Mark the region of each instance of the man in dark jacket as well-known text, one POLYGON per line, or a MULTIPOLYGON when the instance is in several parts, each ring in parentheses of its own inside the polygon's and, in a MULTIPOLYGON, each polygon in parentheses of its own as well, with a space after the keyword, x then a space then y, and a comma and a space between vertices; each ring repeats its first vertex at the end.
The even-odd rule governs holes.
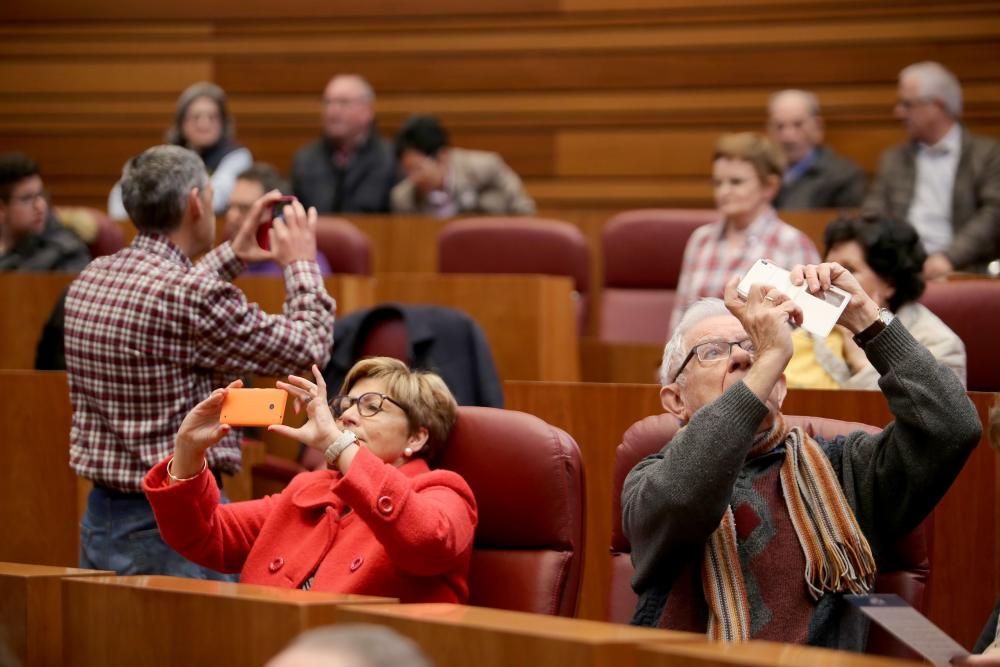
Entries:
POLYGON ((322 113, 323 135, 319 140, 300 149, 294 157, 291 172, 292 190, 305 207, 314 206, 319 213, 380 213, 389 211, 389 194, 396 180, 396 170, 393 150, 378 134, 374 125, 375 94, 369 83, 359 75, 338 75, 329 82, 324 92, 322 113))
POLYGON ((631 584, 640 597, 633 623, 706 633, 721 640, 764 639, 862 651, 867 641, 867 625, 859 614, 850 614, 843 594, 869 591, 877 568, 893 544, 913 530, 930 512, 955 479, 981 435, 980 421, 959 380, 932 357, 886 309, 880 309, 841 265, 832 263, 792 269, 792 284, 806 283, 813 294, 834 284, 852 295, 840 319, 881 375, 879 384, 896 419, 878 434, 854 432, 827 441, 786 425, 780 409, 786 392, 783 371, 792 355, 791 322, 801 323, 802 310, 783 293, 766 285, 753 285, 745 302, 737 295, 735 279, 726 286, 726 301, 702 300, 687 311, 665 351, 660 396, 665 409, 684 425, 661 451, 642 460, 627 476, 622 493, 623 528, 631 543, 635 574, 631 584))
POLYGON ((79 272, 90 260, 90 255, 82 240, 59 223, 50 211, 39 168, 35 162, 22 153, 0 154, 0 271, 56 271, 79 272))
POLYGON ((799 90, 784 90, 772 95, 769 104, 768 132, 770 137, 782 150, 789 165, 784 174, 782 186, 774 202, 775 208, 788 210, 805 209, 858 207, 861 203, 865 188, 865 177, 861 168, 853 162, 837 154, 822 142, 824 129, 817 96, 811 92, 799 90))

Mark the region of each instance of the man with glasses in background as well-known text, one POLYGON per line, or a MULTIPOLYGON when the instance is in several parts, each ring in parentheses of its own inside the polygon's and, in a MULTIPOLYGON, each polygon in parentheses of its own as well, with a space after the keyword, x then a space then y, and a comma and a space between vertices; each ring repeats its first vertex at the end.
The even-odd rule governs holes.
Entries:
POLYGON ((62 226, 51 212, 38 165, 29 157, 21 153, 0 154, 0 271, 54 271, 77 272, 84 268, 91 259, 86 246, 78 236, 62 226))
POLYGON ((865 647, 867 628, 860 614, 849 614, 842 594, 867 592, 888 548, 919 525, 949 487, 982 434, 979 419, 960 382, 931 356, 886 309, 880 309, 848 271, 834 263, 794 267, 792 284, 806 283, 811 294, 835 284, 852 296, 838 323, 848 328, 882 377, 879 384, 896 419, 878 434, 852 432, 827 440, 786 424, 780 408, 787 392, 783 372, 792 354, 791 324, 801 324, 802 310, 783 293, 766 285, 753 285, 745 302, 737 295, 737 277, 726 284, 725 301, 705 298, 689 307, 665 349, 661 371, 661 404, 682 426, 661 451, 640 461, 625 480, 622 495, 623 528, 632 545, 633 587, 639 598, 633 624, 707 633, 711 638, 729 641, 761 639, 860 651, 865 647))
POLYGON ((305 207, 315 207, 320 214, 337 213, 388 213, 390 192, 396 181, 396 166, 392 148, 378 135, 374 120, 375 93, 370 84, 360 75, 335 75, 324 90, 321 113, 323 137, 300 149, 294 157, 291 172, 292 190, 305 207))
POLYGON ((982 271, 990 261, 1000 257, 1000 143, 991 138, 974 135, 959 123, 963 105, 961 86, 954 74, 937 62, 919 62, 900 71, 895 114, 904 124, 910 141, 887 150, 882 158, 876 179, 863 204, 863 210, 910 222, 919 233, 928 255, 924 265, 925 277, 933 280, 955 270, 982 271))

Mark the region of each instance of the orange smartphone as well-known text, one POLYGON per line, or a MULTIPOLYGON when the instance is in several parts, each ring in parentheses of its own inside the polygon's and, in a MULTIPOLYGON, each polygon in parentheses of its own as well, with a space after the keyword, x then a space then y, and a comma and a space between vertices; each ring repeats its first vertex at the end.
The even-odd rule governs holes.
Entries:
POLYGON ((284 389, 270 388, 234 388, 228 390, 222 406, 220 419, 221 423, 237 426, 265 426, 282 423, 287 399, 287 393, 284 389))

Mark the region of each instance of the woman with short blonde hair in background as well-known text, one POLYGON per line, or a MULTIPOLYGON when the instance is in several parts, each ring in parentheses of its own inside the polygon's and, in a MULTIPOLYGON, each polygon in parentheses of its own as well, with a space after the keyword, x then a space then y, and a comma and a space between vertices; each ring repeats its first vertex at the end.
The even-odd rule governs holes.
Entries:
POLYGON ((676 326, 686 308, 702 297, 722 297, 725 284, 734 275, 743 275, 758 259, 767 258, 780 267, 790 270, 795 264, 814 264, 819 262, 819 255, 812 241, 802 232, 779 219, 771 205, 780 188, 785 167, 785 159, 779 148, 763 135, 748 132, 722 135, 717 142, 712 159, 712 178, 714 198, 721 220, 700 227, 693 232, 686 245, 668 337, 676 326))

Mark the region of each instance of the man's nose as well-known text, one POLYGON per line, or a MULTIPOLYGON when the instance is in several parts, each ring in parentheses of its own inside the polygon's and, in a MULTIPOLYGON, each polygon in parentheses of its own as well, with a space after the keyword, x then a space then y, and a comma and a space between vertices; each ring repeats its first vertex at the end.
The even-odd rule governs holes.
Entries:
POLYGON ((734 344, 731 351, 729 361, 729 371, 745 370, 752 366, 753 360, 752 356, 742 348, 734 344))

